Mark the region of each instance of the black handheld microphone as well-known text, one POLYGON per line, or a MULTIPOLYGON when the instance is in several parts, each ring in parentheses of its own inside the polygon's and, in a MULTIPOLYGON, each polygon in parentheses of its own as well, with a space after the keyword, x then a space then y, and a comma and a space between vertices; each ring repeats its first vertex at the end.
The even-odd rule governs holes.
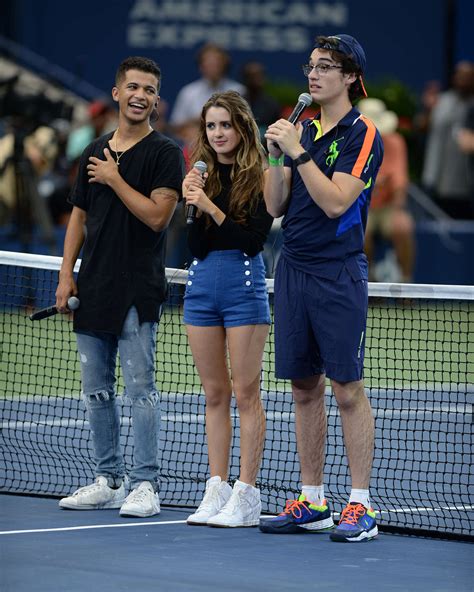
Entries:
MULTIPOLYGON (((31 321, 39 320, 53 316, 59 312, 56 306, 51 306, 40 310, 30 315, 29 318, 31 321)), ((78 298, 74 296, 68 298, 67 306, 70 311, 73 311, 79 308, 80 302, 78 298)))
MULTIPOLYGON (((186 224, 189 225, 194 223, 196 216, 197 211, 197 207, 191 204, 187 207, 186 220, 186 224)), ((207 164, 202 161, 198 161, 194 163, 193 168, 196 168, 200 172, 202 177, 207 171, 207 164)))
MULTIPOLYGON (((299 119, 305 108, 312 104, 312 99, 310 93, 303 93, 298 96, 298 101, 292 112, 288 118, 288 121, 294 125, 299 119)), ((274 146, 279 149, 279 146, 277 142, 273 142, 274 146)))

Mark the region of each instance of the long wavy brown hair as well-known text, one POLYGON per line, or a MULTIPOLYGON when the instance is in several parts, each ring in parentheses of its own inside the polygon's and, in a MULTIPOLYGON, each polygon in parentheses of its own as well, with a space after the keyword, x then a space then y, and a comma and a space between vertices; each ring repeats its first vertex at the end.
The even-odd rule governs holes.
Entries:
POLYGON ((227 91, 213 94, 203 107, 200 118, 199 133, 191 157, 191 162, 204 161, 207 165, 208 176, 205 189, 207 195, 212 201, 222 192, 222 185, 219 176, 217 154, 208 142, 206 131, 206 114, 210 107, 220 107, 226 109, 230 115, 231 124, 241 137, 238 145, 231 173, 232 186, 230 194, 229 213, 232 219, 238 223, 245 223, 255 210, 263 192, 263 175, 265 159, 264 151, 260 141, 260 134, 248 103, 240 94, 234 91, 227 91))

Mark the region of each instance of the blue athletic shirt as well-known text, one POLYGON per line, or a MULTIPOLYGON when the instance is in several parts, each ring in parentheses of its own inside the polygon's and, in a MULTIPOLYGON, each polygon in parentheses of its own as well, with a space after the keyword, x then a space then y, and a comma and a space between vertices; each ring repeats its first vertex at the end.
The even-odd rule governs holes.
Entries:
POLYGON ((282 255, 290 265, 305 272, 329 279, 337 279, 344 263, 349 267, 362 266, 362 273, 366 278, 367 268, 366 259, 364 255, 364 236, 371 196, 377 173, 383 158, 383 143, 379 133, 372 122, 354 108, 332 129, 323 136, 318 115, 312 119, 302 121, 303 129, 300 142, 323 173, 330 179, 335 172, 343 172, 361 179, 365 184, 363 191, 345 213, 334 219, 329 218, 310 196, 296 167, 289 157, 285 156, 285 165, 292 168, 291 192, 288 207, 282 222, 283 234, 282 255))

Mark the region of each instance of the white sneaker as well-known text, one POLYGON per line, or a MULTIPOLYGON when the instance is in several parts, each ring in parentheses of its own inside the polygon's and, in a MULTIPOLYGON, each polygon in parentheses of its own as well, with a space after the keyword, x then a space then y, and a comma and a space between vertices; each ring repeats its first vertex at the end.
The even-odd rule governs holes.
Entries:
POLYGON ((154 490, 152 485, 149 481, 144 481, 131 491, 123 503, 119 512, 120 516, 147 517, 155 515, 160 513, 160 503, 158 494, 154 490))
POLYGON ((227 502, 232 494, 232 489, 228 483, 222 480, 218 475, 207 480, 205 495, 196 512, 187 518, 187 524, 194 525, 207 525, 209 519, 217 515, 227 502))
POLYGON ((59 507, 64 509, 85 510, 101 509, 120 508, 126 497, 125 490, 125 485, 124 480, 118 489, 114 489, 108 486, 108 482, 106 476, 98 476, 93 484, 79 488, 70 496, 63 498, 59 501, 59 507))
POLYGON ((260 491, 254 487, 237 480, 234 485, 232 494, 227 503, 217 515, 208 520, 207 525, 217 527, 243 527, 258 526, 261 512, 260 491))

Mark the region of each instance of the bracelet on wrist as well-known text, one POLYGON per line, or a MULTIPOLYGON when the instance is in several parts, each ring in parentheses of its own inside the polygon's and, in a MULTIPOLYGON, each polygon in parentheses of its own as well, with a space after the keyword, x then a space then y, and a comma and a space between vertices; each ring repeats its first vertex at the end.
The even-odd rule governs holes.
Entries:
POLYGON ((284 156, 282 155, 278 158, 274 157, 271 155, 269 155, 268 158, 269 166, 274 166, 272 167, 281 166, 284 164, 284 156))
POLYGON ((310 154, 306 151, 302 153, 297 157, 293 159, 295 166, 300 166, 298 165, 304 164, 312 160, 310 154))

